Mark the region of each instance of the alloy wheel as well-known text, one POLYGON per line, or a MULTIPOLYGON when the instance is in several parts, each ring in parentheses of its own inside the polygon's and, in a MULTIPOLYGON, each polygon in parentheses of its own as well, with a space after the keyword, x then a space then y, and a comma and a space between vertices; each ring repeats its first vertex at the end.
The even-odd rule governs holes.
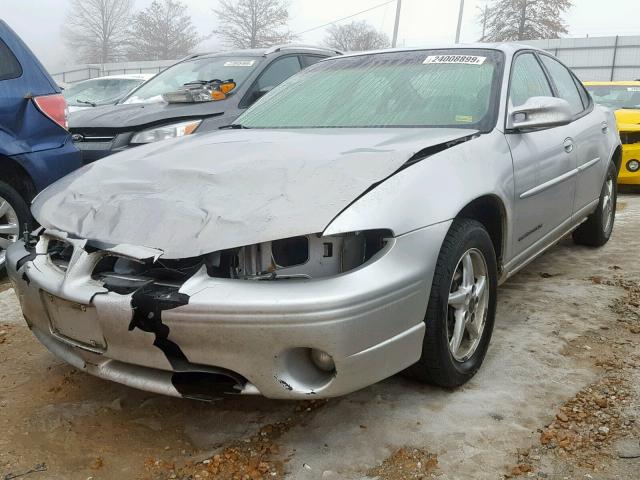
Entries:
POLYGON ((459 362, 463 362, 472 357, 479 345, 486 323, 489 301, 489 280, 486 260, 480 250, 474 248, 464 252, 457 265, 452 279, 448 301, 448 322, 447 326, 449 349, 454 359, 459 362))
POLYGON ((602 208, 603 228, 605 234, 609 232, 613 221, 614 205, 614 190, 613 179, 610 177, 608 177, 605 184, 604 193, 602 204, 602 208))
POLYGON ((19 236, 19 223, 17 213, 8 201, 0 195, 0 270, 4 267, 6 260, 6 250, 10 244, 16 242, 19 236))

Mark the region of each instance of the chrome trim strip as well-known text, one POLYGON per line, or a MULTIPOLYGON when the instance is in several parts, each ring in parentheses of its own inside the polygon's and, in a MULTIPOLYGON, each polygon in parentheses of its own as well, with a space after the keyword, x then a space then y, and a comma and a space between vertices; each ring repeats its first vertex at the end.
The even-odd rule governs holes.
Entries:
POLYGON ((557 184, 566 180, 578 174, 578 168, 576 168, 559 176, 548 181, 535 187, 520 194, 520 199, 524 199, 533 196, 546 190, 557 184))
POLYGON ((578 170, 581 172, 589 168, 594 165, 600 161, 600 157, 597 157, 592 160, 585 163, 579 166, 578 165, 578 170))

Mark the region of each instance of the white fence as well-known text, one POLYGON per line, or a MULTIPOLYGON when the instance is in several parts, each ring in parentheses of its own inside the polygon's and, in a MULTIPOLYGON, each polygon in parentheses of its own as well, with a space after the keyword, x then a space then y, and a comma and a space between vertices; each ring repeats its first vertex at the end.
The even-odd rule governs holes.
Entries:
POLYGON ((92 78, 103 76, 142 73, 157 73, 177 62, 177 60, 162 60, 158 61, 145 61, 83 65, 77 66, 64 71, 52 74, 53 78, 58 82, 68 83, 72 83, 92 78))
POLYGON ((587 81, 633 80, 640 79, 640 36, 614 36, 606 37, 569 38, 529 41, 525 42, 535 47, 544 49, 557 56, 561 61, 574 70, 581 80, 587 81))

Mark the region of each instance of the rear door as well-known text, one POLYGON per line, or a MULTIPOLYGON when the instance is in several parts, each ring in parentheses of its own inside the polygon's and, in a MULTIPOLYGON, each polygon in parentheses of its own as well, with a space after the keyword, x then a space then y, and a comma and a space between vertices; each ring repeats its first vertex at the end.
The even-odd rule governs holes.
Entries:
MULTIPOLYGON (((511 150, 514 165, 515 203, 513 250, 516 255, 521 254, 526 257, 533 253, 545 243, 545 239, 552 236, 571 220, 576 186, 576 159, 574 151, 574 129, 570 126, 562 126, 542 130, 507 133, 506 138, 511 150)), ((508 100, 512 106, 522 105, 531 97, 545 96, 550 97, 554 96, 554 91, 545 71, 535 54, 528 50, 515 55, 512 66, 508 100)))
POLYGON ((548 55, 540 54, 540 58, 552 81, 559 97, 565 99, 571 105, 574 121, 568 126, 571 130, 570 134, 573 139, 577 166, 576 189, 574 211, 579 213, 582 209, 587 208, 599 198, 609 154, 606 138, 609 128, 615 128, 615 125, 609 126, 605 116, 600 110, 595 110, 591 100, 585 89, 576 77, 560 62, 548 55))

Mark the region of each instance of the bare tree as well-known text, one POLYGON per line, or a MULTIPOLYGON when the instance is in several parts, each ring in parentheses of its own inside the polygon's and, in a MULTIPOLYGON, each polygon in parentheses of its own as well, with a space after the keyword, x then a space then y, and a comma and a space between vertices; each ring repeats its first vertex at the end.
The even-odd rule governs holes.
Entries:
POLYGON ((104 63, 122 60, 125 56, 125 49, 127 44, 133 0, 70 0, 70 9, 67 15, 63 32, 64 39, 67 46, 73 53, 78 61, 90 63, 104 63))
POLYGON ((558 38, 563 34, 567 34, 567 27, 561 16, 572 7, 571 0, 492 0, 491 4, 481 17, 481 21, 486 21, 485 41, 495 42, 504 41, 514 41, 538 39, 558 38))
POLYGON ((220 27, 212 32, 219 35, 227 46, 238 48, 258 48, 287 42, 293 39, 294 35, 286 28, 289 20, 288 5, 288 0, 220 0, 220 8, 216 10, 220 27))
POLYGON ((327 30, 328 32, 324 42, 328 46, 339 50, 348 51, 359 51, 386 48, 390 45, 389 39, 386 34, 377 30, 367 22, 363 20, 361 21, 352 21, 351 23, 342 25, 331 25, 327 30))
POLYGON ((128 50, 128 58, 133 60, 170 59, 175 59, 188 55, 201 40, 190 16, 186 12, 186 5, 176 0, 154 0, 151 5, 134 16, 131 32, 131 38, 128 50))
POLYGON ((489 20, 489 6, 485 5, 484 7, 477 7, 477 14, 479 23, 482 25, 482 35, 480 39, 481 43, 482 42, 486 41, 487 28, 487 24, 489 20))

